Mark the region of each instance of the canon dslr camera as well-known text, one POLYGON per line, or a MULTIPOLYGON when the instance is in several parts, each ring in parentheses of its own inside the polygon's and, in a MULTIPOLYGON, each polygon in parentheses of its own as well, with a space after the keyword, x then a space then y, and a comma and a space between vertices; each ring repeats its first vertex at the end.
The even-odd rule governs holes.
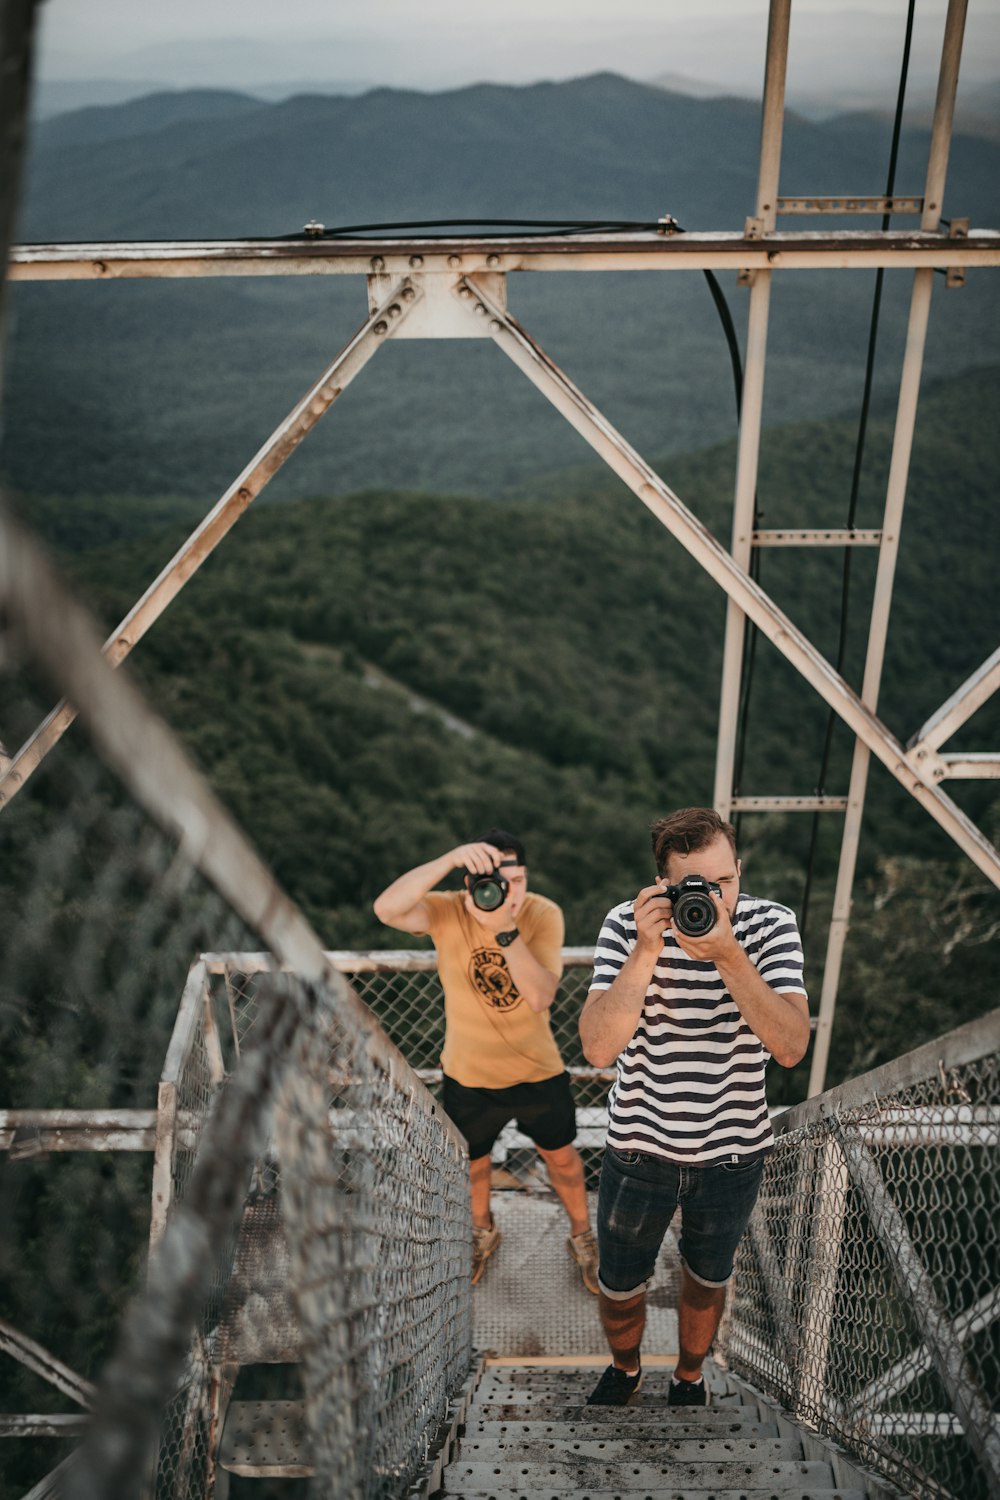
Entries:
POLYGON ((721 886, 698 875, 693 874, 684 877, 677 885, 666 885, 662 893, 672 902, 672 922, 680 932, 690 937, 700 937, 713 929, 717 920, 717 910, 712 898, 713 892, 721 897, 721 886))
POLYGON ((474 904, 480 910, 490 912, 499 908, 506 899, 509 888, 509 881, 500 873, 502 868, 517 865, 517 860, 504 860, 499 867, 490 872, 477 874, 471 871, 466 871, 466 886, 474 904))

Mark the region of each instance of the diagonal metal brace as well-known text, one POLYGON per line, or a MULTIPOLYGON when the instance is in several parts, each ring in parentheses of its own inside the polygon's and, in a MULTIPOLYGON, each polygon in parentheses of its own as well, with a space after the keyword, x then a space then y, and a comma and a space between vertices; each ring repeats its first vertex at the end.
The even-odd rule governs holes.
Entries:
POLYGON ((0 1349, 21 1363, 75 1401, 86 1410, 92 1410, 96 1397, 96 1388, 87 1380, 67 1366, 49 1351, 4 1320, 0 1318, 0 1349))
POLYGON ((852 1132, 834 1124, 850 1175, 863 1199, 874 1229, 920 1331, 928 1353, 962 1424, 966 1439, 985 1471, 991 1497, 1000 1497, 1000 1440, 989 1403, 967 1361, 959 1333, 946 1308, 940 1302, 932 1280, 911 1237, 904 1217, 890 1194, 870 1150, 852 1132))
MULTIPOLYGON (((421 292, 407 276, 398 283, 284 419, 106 641, 102 651, 115 667, 127 656, 301 442, 421 298, 421 292)), ((0 774, 0 811, 6 806, 77 716, 76 709, 64 699, 51 711, 0 774)))
POLYGON ((937 784, 946 773, 937 755, 930 751, 921 759, 911 755, 841 676, 598 409, 594 407, 514 318, 474 282, 464 279, 455 286, 469 317, 483 324, 501 348, 799 672, 858 737, 991 880, 1000 887, 1000 853, 965 814, 937 784))

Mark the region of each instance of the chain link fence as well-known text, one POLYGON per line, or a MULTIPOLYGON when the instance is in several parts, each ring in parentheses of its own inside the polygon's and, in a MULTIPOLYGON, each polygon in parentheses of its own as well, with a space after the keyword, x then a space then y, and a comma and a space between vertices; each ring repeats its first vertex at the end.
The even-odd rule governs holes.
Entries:
POLYGON ((25 740, 49 703, 42 672, 79 707, 82 723, 17 797, 1 760, 0 881, 9 940, 0 951, 0 1202, 5 1228, 0 1258, 6 1289, 0 1325, 0 1377, 6 1446, 0 1497, 16 1500, 32 1487, 73 1500, 163 1496, 192 1500, 214 1494, 223 1459, 233 1473, 314 1474, 315 1492, 364 1499, 402 1495, 432 1449, 471 1362, 471 1239, 465 1147, 431 1095, 322 951, 319 942, 127 678, 103 663, 93 626, 28 539, 0 512, 0 716, 5 744, 25 740), (275 955, 238 981, 196 956, 214 950, 245 952, 263 946, 275 955), (281 1432, 288 1439, 275 1464, 254 1438, 281 1432))
MULTIPOLYGON (((282 975, 281 1003, 296 1015, 288 1058, 278 1057, 273 1107, 265 1114, 235 1221, 211 1240, 211 1269, 181 1385, 160 1428, 154 1495, 199 1500, 212 1493, 217 1461, 238 1474, 315 1475, 316 1492, 360 1497, 400 1495, 428 1459, 449 1404, 471 1365, 470 1230, 465 1145, 402 1059, 377 1031, 345 1019, 330 993, 282 975), (261 1400, 252 1376, 263 1365, 282 1376, 281 1397, 261 1400)), ((274 985, 273 967, 257 954, 236 972, 213 956, 191 966, 160 1087, 161 1126, 153 1175, 167 1201, 154 1216, 153 1241, 170 1234, 170 1206, 181 1210, 197 1190, 191 1155, 206 1137, 213 1094, 259 1041, 274 985)))
MULTIPOLYGON (((432 949, 327 953, 331 965, 348 979, 353 989, 434 1096, 439 1098, 441 1081, 440 1056, 444 1041, 444 998, 432 949)), ((563 977, 549 1016, 553 1034, 570 1076, 577 1106, 578 1144, 583 1157, 589 1187, 597 1187, 606 1126, 606 1099, 615 1072, 591 1067, 583 1056, 577 1022, 592 981, 593 950, 567 947, 563 952, 563 977)), ((227 1055, 237 1055, 254 1025, 253 975, 267 964, 267 955, 247 953, 213 953, 205 956, 220 1018, 227 1055)), ((501 1162, 518 1149, 535 1154, 512 1125, 501 1137, 494 1158, 501 1162)))
POLYGON ((858 1080, 788 1111, 775 1123, 777 1139, 749 1232, 741 1244, 724 1348, 732 1367, 813 1427, 835 1438, 870 1466, 921 1499, 986 1500, 1000 1485, 1000 1220, 998 1149, 1000 1142, 1000 1016, 1000 1010, 858 1080))

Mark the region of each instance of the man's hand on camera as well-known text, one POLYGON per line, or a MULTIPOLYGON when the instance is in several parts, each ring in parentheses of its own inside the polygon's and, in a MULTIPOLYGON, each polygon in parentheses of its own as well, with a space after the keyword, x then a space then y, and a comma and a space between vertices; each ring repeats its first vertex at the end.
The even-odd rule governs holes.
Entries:
POLYGON ((670 925, 672 906, 659 883, 642 889, 635 898, 633 905, 637 930, 636 947, 645 951, 659 953, 662 947, 664 934, 670 925))
POLYGON ((503 857, 501 851, 487 843, 469 843, 455 848, 450 856, 454 868, 466 869, 476 874, 488 874, 498 867, 503 857))
POLYGON ((686 936, 676 925, 672 926, 673 934, 682 950, 690 958, 715 964, 742 951, 736 940, 729 911, 720 895, 713 891, 711 897, 716 907, 716 923, 710 931, 699 937, 686 936))

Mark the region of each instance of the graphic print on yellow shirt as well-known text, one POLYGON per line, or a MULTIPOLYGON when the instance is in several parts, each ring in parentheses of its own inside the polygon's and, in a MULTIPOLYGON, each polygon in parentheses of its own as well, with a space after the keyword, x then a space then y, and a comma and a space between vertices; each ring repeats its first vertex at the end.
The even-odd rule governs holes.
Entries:
POLYGON ((474 987, 491 1007, 500 1010, 509 1010, 522 1002, 522 997, 514 982, 506 963, 502 949, 480 948, 472 953, 469 965, 469 977, 474 987))
MULTIPOLYGON (((535 1082, 559 1075, 565 1069, 550 1028, 548 1012, 534 1012, 515 986, 502 949, 491 932, 469 915, 461 892, 431 892, 425 899, 445 1000, 446 1032, 441 1064, 447 1074, 465 1087, 502 1088, 525 1082, 535 1082)), ((535 959, 552 974, 561 975, 564 925, 560 908, 547 898, 528 891, 517 916, 517 928, 535 959)))

